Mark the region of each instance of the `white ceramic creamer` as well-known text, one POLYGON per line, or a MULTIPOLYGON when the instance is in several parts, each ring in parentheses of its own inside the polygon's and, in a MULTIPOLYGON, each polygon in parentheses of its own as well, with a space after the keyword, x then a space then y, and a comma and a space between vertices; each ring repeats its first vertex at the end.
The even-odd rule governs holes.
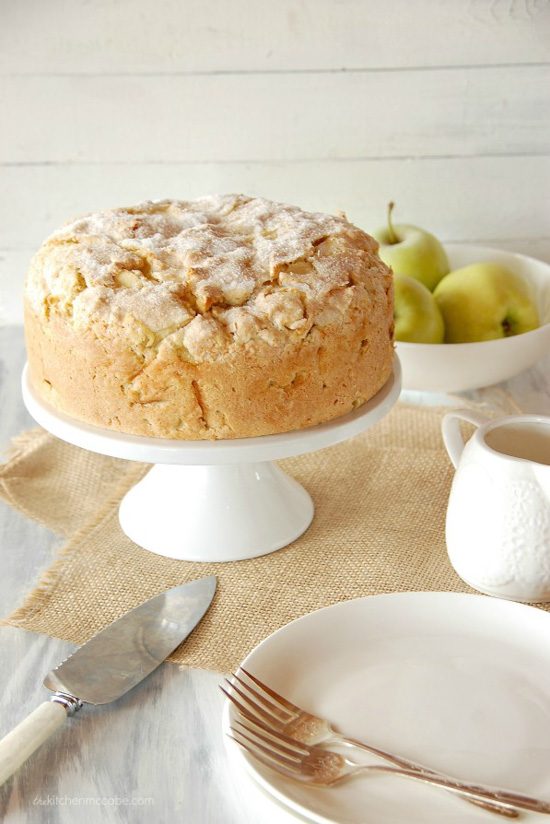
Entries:
POLYGON ((476 411, 458 409, 445 415, 442 425, 444 443, 456 471, 450 494, 446 524, 446 540, 450 560, 455 570, 466 583, 484 593, 504 598, 533 603, 550 601, 550 417, 534 415, 520 415, 491 420, 476 411), (461 421, 470 422, 478 428, 466 444, 461 432, 461 421))

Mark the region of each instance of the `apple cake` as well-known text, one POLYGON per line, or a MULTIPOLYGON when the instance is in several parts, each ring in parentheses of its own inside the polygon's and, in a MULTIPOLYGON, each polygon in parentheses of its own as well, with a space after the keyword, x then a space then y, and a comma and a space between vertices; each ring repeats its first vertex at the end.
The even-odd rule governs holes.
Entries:
POLYGON ((44 242, 31 263, 25 287, 25 329, 30 378, 35 391, 56 408, 80 420, 126 433, 168 439, 218 439, 252 437, 298 429, 334 419, 366 402, 384 385, 391 373, 393 354, 393 290, 391 272, 378 256, 376 241, 342 217, 306 212, 296 207, 241 195, 223 195, 190 201, 160 200, 88 215, 63 226, 44 242))

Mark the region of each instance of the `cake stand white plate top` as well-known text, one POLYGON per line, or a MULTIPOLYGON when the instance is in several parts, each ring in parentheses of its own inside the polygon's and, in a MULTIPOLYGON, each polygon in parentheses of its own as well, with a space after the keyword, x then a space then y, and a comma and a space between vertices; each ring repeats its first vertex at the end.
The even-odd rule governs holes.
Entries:
POLYGON ((398 399, 401 388, 401 368, 396 356, 392 374, 382 389, 370 400, 352 412, 327 423, 285 433, 252 438, 204 441, 169 440, 120 433, 80 421, 58 410, 39 396, 31 384, 27 365, 23 371, 22 392, 25 405, 36 422, 61 440, 90 451, 118 458, 155 464, 147 474, 122 500, 119 512, 120 524, 126 535, 140 546, 165 557, 194 561, 235 561, 264 555, 288 545, 306 530, 313 518, 313 504, 307 491, 273 462, 335 445, 371 427, 389 412, 398 399))

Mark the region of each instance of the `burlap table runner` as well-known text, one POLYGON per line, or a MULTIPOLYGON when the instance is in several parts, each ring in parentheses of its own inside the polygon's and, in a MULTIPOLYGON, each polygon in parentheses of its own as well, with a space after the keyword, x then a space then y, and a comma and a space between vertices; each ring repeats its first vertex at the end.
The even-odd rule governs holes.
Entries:
POLYGON ((146 465, 101 456, 66 444, 38 428, 14 440, 7 463, 0 467, 0 496, 16 509, 69 540, 21 606, 4 623, 80 644, 128 609, 166 589, 210 573, 218 576, 218 589, 211 609, 185 644, 170 659, 194 667, 225 671, 233 669, 257 643, 282 625, 313 610, 350 598, 399 591, 470 591, 453 570, 447 558, 444 533, 445 515, 453 470, 441 441, 441 419, 445 410, 397 405, 384 419, 368 431, 334 447, 283 461, 280 465, 307 488, 315 502, 315 517, 310 529, 293 544, 273 554, 246 561, 204 564, 164 558, 135 546, 121 531, 116 510, 122 495, 148 470, 146 465))

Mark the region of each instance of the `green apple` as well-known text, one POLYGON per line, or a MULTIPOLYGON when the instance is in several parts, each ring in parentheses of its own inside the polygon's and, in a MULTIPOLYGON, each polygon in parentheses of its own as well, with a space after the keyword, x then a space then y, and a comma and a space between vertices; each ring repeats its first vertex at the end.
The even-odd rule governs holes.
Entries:
POLYGON ((388 225, 373 233, 374 238, 379 242, 380 246, 378 253, 381 259, 392 269, 395 274, 404 274, 417 279, 432 291, 443 276, 449 272, 449 266, 445 250, 439 241, 431 234, 417 227, 403 224, 392 226, 391 215, 394 205, 390 203, 388 209, 388 225))
POLYGON ((535 329, 539 324, 537 308, 527 282, 520 276, 500 264, 488 262, 480 262, 455 270, 443 278, 436 288, 433 295, 442 313, 445 324, 445 342, 450 343, 485 341, 516 335, 535 329))
POLYGON ((431 292, 420 281, 407 275, 394 274, 394 304, 395 340, 417 343, 442 343, 444 339, 444 322, 440 311, 431 292))

